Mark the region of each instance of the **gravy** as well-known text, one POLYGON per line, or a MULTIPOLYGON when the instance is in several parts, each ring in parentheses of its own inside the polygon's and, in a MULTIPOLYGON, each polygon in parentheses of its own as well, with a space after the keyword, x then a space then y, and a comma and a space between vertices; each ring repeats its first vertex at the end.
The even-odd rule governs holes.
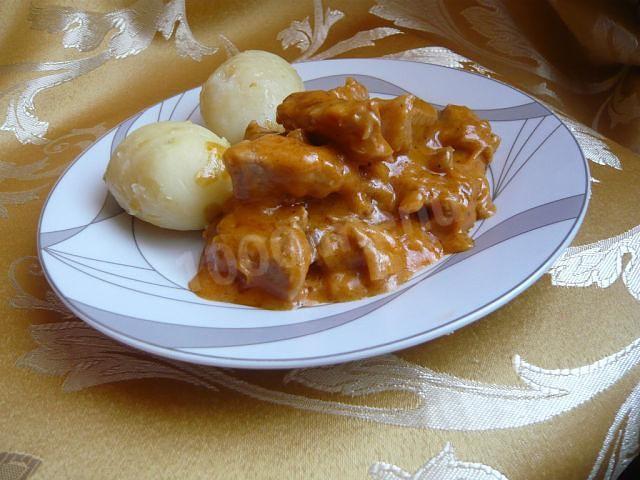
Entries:
POLYGON ((332 90, 293 93, 277 109, 277 122, 285 128, 284 133, 267 131, 253 122, 247 129, 244 140, 226 150, 223 159, 233 183, 234 196, 204 232, 206 243, 197 275, 189 285, 192 290, 205 298, 272 309, 287 309, 305 305, 352 300, 394 289, 419 270, 449 253, 461 252, 474 246, 468 232, 477 220, 489 217, 495 211, 485 173, 499 142, 486 121, 479 120, 469 108, 450 105, 440 112, 411 94, 388 100, 370 98, 365 86, 349 78, 344 86, 332 90))

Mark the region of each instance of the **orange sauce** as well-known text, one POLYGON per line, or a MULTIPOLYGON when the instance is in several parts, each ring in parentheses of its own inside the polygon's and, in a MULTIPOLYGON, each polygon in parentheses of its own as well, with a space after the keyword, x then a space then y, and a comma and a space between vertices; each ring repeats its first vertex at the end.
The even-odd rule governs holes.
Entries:
POLYGON ((286 309, 318 303, 352 300, 394 289, 421 269, 448 253, 460 252, 474 246, 468 232, 477 220, 489 217, 495 211, 485 173, 499 142, 486 121, 479 120, 468 108, 450 105, 440 112, 411 94, 390 100, 370 99, 365 87, 351 79, 335 90, 302 92, 289 95, 278 108, 277 122, 284 127, 285 133, 269 132, 252 123, 248 128, 244 140, 228 149, 222 157, 233 182, 234 196, 224 207, 222 216, 214 220, 204 233, 206 244, 197 274, 189 288, 205 298, 272 309, 286 309))

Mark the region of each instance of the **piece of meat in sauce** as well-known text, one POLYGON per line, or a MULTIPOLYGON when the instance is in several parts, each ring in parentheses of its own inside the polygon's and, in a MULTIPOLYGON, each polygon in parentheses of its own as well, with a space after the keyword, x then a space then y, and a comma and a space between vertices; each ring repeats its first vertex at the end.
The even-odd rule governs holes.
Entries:
POLYGON ((258 138, 267 134, 279 134, 283 133, 283 129, 279 130, 275 130, 271 128, 264 127, 257 122, 258 121, 252 120, 249 124, 245 130, 244 140, 254 140, 258 138))
POLYGON ((334 226, 323 234, 317 246, 318 265, 325 275, 325 285, 330 296, 336 299, 355 299, 372 293, 385 291, 408 279, 414 271, 437 260, 442 254, 442 247, 437 239, 415 220, 406 218, 406 224, 391 222, 385 224, 371 225, 357 219, 352 219, 334 226))
POLYGON ((277 121, 288 130, 301 129, 321 143, 332 143, 341 148, 350 160, 363 163, 368 163, 390 158, 393 152, 392 148, 383 136, 379 109, 376 102, 370 99, 366 88, 354 80, 349 78, 345 86, 327 91, 311 91, 292 93, 277 107, 277 121))
POLYGON ((212 237, 208 240, 204 253, 204 261, 211 276, 220 283, 236 281, 243 288, 258 288, 282 300, 291 301, 301 292, 312 258, 312 250, 305 233, 308 221, 307 210, 302 206, 282 206, 270 208, 258 205, 245 204, 237 206, 220 220, 212 237))
POLYGON ((463 251, 474 245, 467 233, 478 218, 486 218, 492 214, 495 208, 490 197, 487 181, 458 171, 447 175, 435 173, 424 163, 399 160, 395 163, 396 173, 392 179, 395 189, 400 192, 398 210, 401 215, 411 215, 426 212, 429 218, 429 228, 440 237, 447 254, 463 251))
POLYGON ((454 157, 456 161, 465 163, 478 158, 482 160, 485 165, 490 162, 500 142, 499 137, 492 132, 489 122, 485 120, 481 120, 467 107, 455 105, 448 105, 440 114, 436 125, 437 131, 437 136, 432 143, 433 148, 444 147, 452 147, 454 151, 454 157))
POLYGON ((382 134, 396 154, 407 153, 415 143, 423 142, 427 136, 428 128, 437 121, 438 113, 434 107, 413 95, 403 95, 390 100, 378 99, 372 99, 380 113, 382 129, 382 134))
POLYGON ((226 150, 223 157, 226 168, 232 179, 234 198, 241 200, 253 200, 261 198, 306 197, 322 198, 340 189, 349 173, 349 168, 339 153, 327 146, 314 146, 304 142, 301 136, 292 133, 286 136, 268 133, 259 135, 254 140, 244 140, 226 150))
POLYGON ((437 121, 426 129, 426 142, 416 144, 406 157, 400 156, 389 166, 393 172, 391 181, 399 195, 399 213, 406 215, 415 213, 425 208, 429 213, 432 229, 441 239, 447 253, 463 251, 471 247, 474 243, 467 233, 477 219, 487 218, 495 211, 485 173, 486 167, 499 143, 499 139, 492 133, 488 122, 480 120, 469 108, 451 105, 439 113, 437 121))

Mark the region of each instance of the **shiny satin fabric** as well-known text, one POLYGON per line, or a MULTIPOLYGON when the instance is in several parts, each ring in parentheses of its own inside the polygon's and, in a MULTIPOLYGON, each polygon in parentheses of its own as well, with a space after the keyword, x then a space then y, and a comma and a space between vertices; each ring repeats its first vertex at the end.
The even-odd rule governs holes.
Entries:
POLYGON ((615 479, 640 449, 640 187, 640 83, 640 11, 636 0, 408 0, 348 1, 335 0, 214 2, 173 0, 54 1, 11 1, 0 4, 0 227, 2 234, 0 268, 6 275, 0 291, 3 330, 0 339, 0 478, 333 478, 418 479, 615 479), (245 49, 266 49, 293 61, 357 57, 402 58, 469 70, 513 84, 554 108, 574 133, 591 164, 592 198, 586 220, 574 243, 539 282, 502 309, 450 336, 395 354, 332 367, 281 372, 246 372, 183 364, 146 355, 112 341, 71 315, 48 287, 36 260, 36 224, 44 198, 65 166, 108 129, 144 107, 199 84, 228 56, 245 49))

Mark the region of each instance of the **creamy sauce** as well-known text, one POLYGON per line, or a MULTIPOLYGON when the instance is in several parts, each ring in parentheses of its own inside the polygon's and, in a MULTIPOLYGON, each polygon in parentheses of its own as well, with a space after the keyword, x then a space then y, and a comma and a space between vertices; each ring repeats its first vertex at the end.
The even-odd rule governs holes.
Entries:
POLYGON ((486 121, 479 120, 467 107, 449 106, 439 113, 424 101, 407 94, 392 100, 370 99, 365 87, 350 79, 345 86, 329 91, 302 92, 291 95, 278 107, 278 122, 287 130, 281 134, 267 131, 253 124, 248 127, 245 140, 225 151, 224 161, 233 183, 234 197, 223 209, 223 216, 213 221, 205 232, 206 243, 198 273, 189 286, 198 295, 211 299, 272 309, 285 309, 318 303, 352 300, 394 289, 418 271, 448 253, 464 251, 474 244, 468 232, 477 220, 489 217, 494 211, 485 172, 499 141, 486 121))

